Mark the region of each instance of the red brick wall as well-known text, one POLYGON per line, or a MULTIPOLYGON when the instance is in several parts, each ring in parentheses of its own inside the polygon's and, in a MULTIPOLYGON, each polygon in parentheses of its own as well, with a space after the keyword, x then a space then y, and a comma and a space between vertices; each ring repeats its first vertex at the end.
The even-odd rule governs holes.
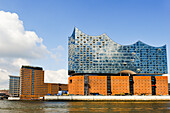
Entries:
POLYGON ((84 76, 71 76, 73 77, 69 77, 69 83, 68 88, 69 94, 80 95, 84 95, 84 76))
POLYGON ((133 76, 134 86, 133 84, 134 94, 135 95, 147 94, 146 95, 152 94, 151 78, 151 77, 152 76, 133 76))
POLYGON ((156 82, 156 95, 168 95, 168 77, 166 76, 155 76, 156 82))
POLYGON ((119 94, 129 93, 130 92, 129 89, 129 76, 111 76, 111 89, 112 95, 119 94))
POLYGON ((89 94, 92 93, 98 93, 103 95, 107 95, 107 76, 89 76, 89 94))

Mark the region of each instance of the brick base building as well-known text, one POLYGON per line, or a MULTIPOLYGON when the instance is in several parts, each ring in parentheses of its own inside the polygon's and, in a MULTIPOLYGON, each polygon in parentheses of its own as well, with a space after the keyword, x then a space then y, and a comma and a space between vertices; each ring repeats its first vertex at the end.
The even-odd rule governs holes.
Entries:
POLYGON ((58 94, 58 91, 63 91, 61 90, 67 91, 68 89, 68 85, 66 84, 60 84, 48 83, 44 83, 44 72, 42 68, 40 67, 24 66, 23 65, 20 71, 20 99, 25 100, 36 99, 40 99, 38 98, 43 97, 48 94, 52 95, 57 94, 58 94))
POLYGON ((105 75, 98 75, 100 76, 92 75, 86 76, 80 75, 76 75, 74 76, 69 77, 69 83, 68 88, 69 94, 78 95, 168 95, 168 77, 166 76, 146 75, 144 76, 142 75, 124 76, 110 76, 109 74, 109 77, 105 75))

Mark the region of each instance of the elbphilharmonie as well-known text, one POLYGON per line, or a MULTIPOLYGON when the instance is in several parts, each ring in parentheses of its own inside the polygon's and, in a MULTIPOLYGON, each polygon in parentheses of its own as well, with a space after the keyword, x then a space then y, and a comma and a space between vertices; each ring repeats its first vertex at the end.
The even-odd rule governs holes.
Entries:
POLYGON ((154 47, 144 43, 141 41, 137 41, 136 43, 129 45, 122 45, 115 42, 106 35, 105 33, 101 35, 97 36, 91 36, 84 33, 75 27, 73 32, 69 39, 69 43, 68 72, 70 76, 69 79, 69 94, 78 95, 143 95, 168 95, 168 80, 167 76, 162 76, 163 74, 167 74, 167 58, 166 45, 159 47, 154 47))

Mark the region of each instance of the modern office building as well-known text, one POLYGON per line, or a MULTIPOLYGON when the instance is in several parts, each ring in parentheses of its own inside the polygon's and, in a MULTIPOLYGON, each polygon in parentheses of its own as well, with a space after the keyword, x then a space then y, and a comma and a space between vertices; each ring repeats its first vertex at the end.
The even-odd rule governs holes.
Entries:
POLYGON ((115 42, 108 37, 105 33, 101 35, 97 36, 91 36, 84 33, 75 27, 73 33, 69 38, 69 55, 68 72, 70 76, 69 81, 69 93, 78 94, 73 92, 82 92, 78 95, 100 94, 105 95, 113 95, 126 93, 131 94, 138 94, 138 95, 142 94, 163 95, 167 95, 167 90, 163 93, 158 93, 158 82, 162 82, 156 77, 158 76, 164 80, 164 86, 168 87, 167 84, 167 77, 163 77, 162 74, 167 74, 167 60, 166 45, 159 47, 155 47, 151 46, 139 41, 131 45, 121 45, 115 42), (83 81, 83 84, 80 84, 80 81, 83 81), (81 88, 84 88, 83 94, 81 88), (80 85, 80 87, 74 85, 80 85))
POLYGON ((39 67, 26 66, 22 66, 20 70, 20 98, 23 99, 27 100, 32 99, 40 99, 38 98, 43 97, 48 94, 55 95, 53 94, 58 94, 58 90, 59 91, 63 90, 66 91, 68 90, 67 85, 68 84, 60 84, 48 83, 44 83, 44 72, 43 68, 39 67))
POLYGON ((9 75, 9 92, 10 96, 15 97, 19 97, 20 81, 20 77, 18 76, 9 75))

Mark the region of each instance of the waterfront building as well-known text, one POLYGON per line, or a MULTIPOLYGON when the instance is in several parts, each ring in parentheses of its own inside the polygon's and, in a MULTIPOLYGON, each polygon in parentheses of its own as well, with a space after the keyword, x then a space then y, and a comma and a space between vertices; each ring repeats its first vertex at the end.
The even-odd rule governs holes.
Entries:
POLYGON ((20 98, 23 99, 40 99, 38 98, 43 97, 48 94, 51 95, 57 94, 59 93, 57 92, 62 90, 66 91, 68 90, 67 88, 67 84, 62 84, 48 83, 44 83, 44 72, 43 68, 39 67, 26 66, 22 66, 20 70, 20 98))
POLYGON ((0 90, 0 94, 10 95, 9 92, 9 90, 3 89, 5 90, 0 90))
POLYGON ((10 96, 15 97, 19 97, 20 81, 20 77, 18 76, 9 75, 9 92, 10 96))
POLYGON ((68 72, 70 76, 69 81, 69 93, 72 94, 86 95, 95 94, 109 95, 130 94, 141 95, 139 94, 154 95, 167 95, 168 90, 167 77, 163 77, 162 74, 167 74, 167 60, 166 45, 159 47, 155 47, 151 46, 139 41, 131 45, 121 45, 115 42, 108 37, 105 33, 101 35, 97 36, 91 36, 84 33, 75 27, 73 32, 69 39, 69 47, 68 68, 68 72), (160 81, 165 87, 165 92, 158 93, 161 87, 157 87, 160 81), (163 82, 162 83, 160 79, 161 77, 163 82))

